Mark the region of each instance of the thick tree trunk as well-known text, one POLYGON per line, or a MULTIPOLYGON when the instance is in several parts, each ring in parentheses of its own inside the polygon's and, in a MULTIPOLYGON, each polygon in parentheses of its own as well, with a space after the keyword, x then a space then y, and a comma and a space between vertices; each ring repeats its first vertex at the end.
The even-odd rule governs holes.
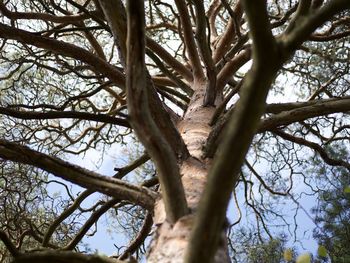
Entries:
MULTIPOLYGON (((179 220, 173 225, 165 220, 165 212, 162 200, 158 200, 155 210, 154 217, 154 221, 157 229, 148 254, 148 258, 147 262, 160 262, 164 263, 169 262, 183 262, 186 249, 200 198, 204 188, 211 163, 211 159, 203 159, 203 147, 208 137, 211 130, 209 123, 216 109, 215 107, 203 107, 203 102, 205 89, 201 87, 205 87, 204 83, 199 83, 201 88, 196 90, 189 106, 181 121, 177 125, 180 133, 189 150, 191 156, 180 165, 180 171, 186 195, 186 197, 191 213, 179 220)), ((222 263, 229 262, 226 234, 225 229, 223 225, 222 238, 214 262, 222 263)), ((202 237, 205 238, 205 232, 202 237)))

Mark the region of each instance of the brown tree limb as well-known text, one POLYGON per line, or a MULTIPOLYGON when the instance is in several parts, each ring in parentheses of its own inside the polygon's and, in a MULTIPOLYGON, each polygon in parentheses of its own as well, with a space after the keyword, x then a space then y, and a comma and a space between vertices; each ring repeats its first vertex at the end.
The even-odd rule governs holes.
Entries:
POLYGON ((322 107, 322 105, 333 105, 338 103, 343 104, 342 102, 344 99, 345 103, 350 100, 350 96, 345 96, 341 98, 322 99, 320 100, 312 100, 308 99, 308 101, 302 102, 281 103, 275 103, 267 104, 266 107, 266 113, 270 113, 277 114, 287 111, 295 110, 301 108, 314 106, 315 107, 322 107))
POLYGON ((12 242, 6 233, 2 230, 0 230, 0 239, 11 254, 14 258, 15 257, 21 254, 20 253, 16 247, 12 242))
POLYGON ((280 126, 288 125, 295 122, 304 120, 306 119, 324 115, 342 112, 350 112, 350 97, 340 99, 333 99, 317 101, 313 101, 296 103, 292 103, 279 105, 280 108, 282 106, 286 109, 293 107, 292 109, 288 110, 282 112, 262 120, 259 127, 259 132, 261 132, 277 128, 280 126))
POLYGON ((54 232, 59 225, 75 211, 86 198, 90 196, 90 195, 94 192, 90 190, 86 190, 78 196, 71 205, 58 216, 49 226, 44 236, 42 241, 42 245, 43 247, 47 247, 49 243, 51 237, 54 232))
POLYGON ((126 16, 125 9, 123 3, 119 0, 99 0, 100 7, 102 8, 105 17, 112 32, 115 42, 120 50, 122 65, 125 66, 126 58, 126 41, 127 35, 126 20, 126 16))
POLYGON ((39 120, 52 119, 67 119, 65 118, 73 119, 86 120, 106 123, 120 126, 130 128, 129 121, 125 119, 119 118, 104 114, 96 114, 84 112, 68 111, 48 111, 44 112, 32 111, 17 110, 10 108, 0 107, 0 114, 1 114, 21 119, 31 120, 35 119, 39 120))
POLYGON ((124 177, 127 174, 140 166, 150 160, 149 154, 145 153, 144 154, 134 161, 126 166, 125 166, 121 168, 114 168, 115 172, 116 170, 117 172, 114 177, 120 179, 124 177))
POLYGON ((223 90, 224 86, 228 83, 230 79, 237 71, 240 68, 251 59, 251 53, 252 53, 250 48, 247 48, 240 53, 231 60, 225 64, 225 65, 220 71, 217 78, 217 89, 219 90, 223 90))
POLYGON ((278 129, 275 129, 271 131, 271 132, 279 136, 284 139, 297 144, 305 146, 313 150, 318 153, 323 160, 329 165, 334 166, 341 166, 345 167, 349 172, 350 170, 350 163, 347 162, 342 160, 338 159, 331 158, 328 154, 319 144, 306 140, 306 139, 294 136, 283 131, 278 129))
MULTIPOLYGON (((243 14, 242 9, 241 1, 238 1, 234 8, 233 13, 229 12, 231 17, 230 18, 228 24, 217 45, 214 52, 213 53, 213 59, 215 63, 216 63, 222 59, 230 48, 231 44, 234 42, 235 38, 239 36, 240 32, 238 31, 240 30, 238 26, 239 22, 240 21, 243 14)), ((227 1, 222 1, 225 2, 227 1)))
POLYGON ((128 108, 131 119, 131 123, 136 133, 155 163, 162 188, 162 195, 164 202, 168 220, 173 223, 188 212, 187 204, 182 183, 180 178, 179 169, 177 165, 176 157, 155 123, 151 115, 146 86, 145 45, 145 33, 144 0, 129 0, 127 7, 128 30, 127 45, 127 94, 128 108))
POLYGON ((49 262, 54 263, 125 263, 128 261, 122 261, 102 256, 96 255, 85 255, 85 254, 68 251, 48 250, 47 251, 27 253, 21 254, 19 256, 15 257, 12 263, 45 263, 49 262))
POLYGON ((305 14, 303 10, 303 19, 298 19, 298 25, 292 28, 287 31, 281 36, 280 41, 283 46, 284 56, 289 57, 304 41, 308 39, 315 30, 322 25, 333 16, 338 13, 345 10, 350 9, 350 1, 346 0, 332 0, 320 8, 306 14, 305 14))
POLYGON ((189 13, 186 4, 185 0, 175 0, 175 3, 177 7, 179 14, 181 22, 183 33, 184 41, 187 48, 187 51, 189 56, 190 64, 191 64, 194 78, 200 79, 204 79, 205 78, 201 64, 200 58, 199 55, 193 34, 192 27, 192 25, 189 13))
MULTIPOLYGON (((188 156, 188 152, 186 146, 176 128, 171 120, 167 110, 172 111, 171 109, 166 107, 160 100, 158 96, 152 81, 149 73, 145 67, 146 78, 144 84, 148 94, 149 105, 151 116, 158 127, 158 129, 162 131, 162 133, 174 152, 177 158, 181 160, 188 156)), ((109 25, 112 29, 113 36, 116 42, 118 42, 119 38, 124 39, 124 35, 121 36, 117 34, 123 34, 126 30, 127 26, 126 22, 123 17, 123 15, 117 16, 118 12, 122 14, 125 12, 124 7, 122 3, 118 0, 119 4, 114 3, 110 0, 101 0, 100 2, 107 6, 104 7, 108 9, 114 8, 113 9, 119 8, 124 10, 116 12, 109 10, 105 13, 105 15, 110 24, 109 25), (114 29, 113 27, 118 27, 114 29)), ((128 54, 120 54, 126 58, 128 54)), ((174 59, 171 60, 174 62, 174 59)))
POLYGON ((211 34, 212 37, 215 38, 218 36, 217 33, 217 29, 215 25, 216 21, 216 19, 222 6, 221 1, 219 0, 213 0, 210 4, 210 5, 208 9, 207 14, 209 22, 209 26, 211 34))
POLYGON ((193 81, 193 77, 191 71, 186 68, 183 64, 176 59, 170 54, 160 45, 155 41, 149 37, 146 37, 146 43, 147 47, 160 57, 164 62, 183 77, 186 81, 191 82, 193 81))
POLYGON ((136 252, 137 250, 145 240, 149 234, 153 225, 152 214, 148 212, 141 227, 141 229, 137 235, 130 243, 123 253, 118 257, 120 260, 124 260, 129 256, 136 252))
MULTIPOLYGON (((126 46, 127 30, 127 26, 126 15, 124 6, 120 0, 99 0, 101 6, 103 10, 105 16, 111 29, 113 35, 116 41, 120 45, 121 53, 123 57, 124 62, 126 58, 126 46)), ((177 60, 171 55, 160 45, 150 38, 146 36, 147 42, 147 46, 161 58, 166 63, 185 78, 188 81, 192 81, 192 73, 181 63, 177 60)))
POLYGON ((120 202, 120 200, 115 198, 108 201, 102 205, 99 209, 92 213, 88 220, 87 220, 76 235, 66 246, 61 249, 63 250, 73 250, 84 237, 93 224, 95 224, 104 213, 105 213, 111 208, 119 202, 120 202))
POLYGON ((33 150, 27 147, 0 139, 0 157, 4 159, 22 163, 32 165, 48 172, 63 179, 78 185, 84 188, 106 194, 106 195, 121 199, 124 199, 148 209, 152 209, 156 198, 156 194, 145 188, 139 187, 117 179, 101 175, 97 173, 59 159, 33 150))
POLYGON ((311 8, 312 0, 299 0, 296 12, 285 31, 287 33, 292 31, 297 25, 298 27, 298 23, 307 16, 311 8))
POLYGON ((176 84, 176 86, 183 90, 186 94, 191 95, 193 94, 193 90, 190 87, 174 74, 168 70, 161 60, 158 57, 152 50, 148 49, 146 51, 147 56, 151 58, 155 63, 160 70, 171 80, 176 84))
POLYGON ((45 13, 23 12, 13 12, 7 9, 5 4, 2 1, 0 4, 0 12, 5 16, 12 20, 22 19, 31 20, 41 20, 49 22, 58 23, 74 23, 82 21, 86 19, 90 18, 90 16, 86 14, 78 14, 74 15, 58 16, 52 15, 45 13))
MULTIPOLYGON (((58 226, 77 209, 84 200, 92 194, 95 192, 90 190, 86 190, 78 196, 71 205, 58 216, 50 225, 44 236, 43 240, 42 241, 42 246, 45 247, 49 245, 49 241, 53 233, 58 226)), ((147 154, 143 154, 142 156, 134 161, 128 165, 121 168, 115 168, 116 171, 118 171, 116 175, 113 176, 114 178, 121 179, 127 174, 141 165, 149 160, 149 156, 147 154)))
POLYGON ((197 24, 195 36, 200 52, 202 59, 206 69, 206 75, 207 79, 206 84, 206 88, 203 105, 206 106, 214 106, 216 97, 216 79, 217 77, 215 64, 212 58, 212 53, 210 47, 210 38, 209 40, 206 33, 207 29, 207 18, 205 12, 204 5, 203 1, 199 0, 194 0, 193 2, 195 7, 196 13, 196 26, 197 24))
POLYGON ((312 41, 319 42, 323 42, 335 40, 339 39, 344 38, 350 35, 350 30, 346 30, 344 31, 339 33, 329 34, 313 34, 309 39, 312 41))
POLYGON ((46 37, 39 36, 34 33, 28 32, 23 30, 8 26, 4 24, 0 23, 0 37, 2 38, 15 40, 31 45, 51 51, 55 53, 76 59, 86 63, 100 73, 107 77, 123 90, 125 86, 125 78, 123 74, 116 68, 109 64, 105 61, 99 57, 82 48, 76 46, 65 42, 46 37))
MULTIPOLYGON (((343 98, 319 100, 314 100, 305 102, 285 103, 268 104, 266 107, 265 113, 274 113, 274 115, 262 119, 258 129, 258 133, 264 132, 273 129, 290 124, 294 122, 302 121, 306 119, 325 115, 334 113, 345 112, 350 112, 350 97, 343 97, 343 98)), ((209 136, 207 143, 205 147, 207 157, 213 157, 220 143, 221 137, 229 118, 233 113, 235 108, 233 108, 220 119, 218 120, 209 136)))

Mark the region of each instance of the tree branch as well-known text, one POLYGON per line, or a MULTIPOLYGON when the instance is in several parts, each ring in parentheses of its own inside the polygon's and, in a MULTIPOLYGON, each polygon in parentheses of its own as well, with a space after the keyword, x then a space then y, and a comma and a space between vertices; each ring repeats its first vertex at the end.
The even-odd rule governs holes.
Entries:
POLYGON ((188 210, 184 192, 175 156, 173 152, 153 120, 150 111, 147 91, 146 86, 145 45, 145 41, 144 0, 129 0, 127 7, 128 27, 127 50, 127 92, 128 108, 131 119, 131 124, 134 128, 136 133, 157 167, 158 175, 162 188, 162 194, 168 219, 171 223, 175 223, 179 218, 186 214, 188 210))
POLYGON ((132 203, 139 205, 147 209, 152 209, 153 207, 156 196, 153 192, 145 188, 142 188, 114 178, 103 176, 99 174, 56 158, 33 150, 25 146, 20 145, 0 139, 0 157, 4 159, 27 164, 40 168, 56 176, 90 190, 99 192, 116 198, 128 200, 132 203))
POLYGON ((47 247, 49 243, 51 237, 54 232, 58 226, 76 210, 84 200, 92 194, 94 193, 94 192, 90 190, 86 190, 78 196, 74 201, 70 207, 69 207, 60 214, 49 226, 49 227, 46 232, 42 241, 42 245, 43 247, 47 247))
POLYGON ((129 256, 133 254, 141 245, 144 242, 151 230, 153 222, 151 213, 148 212, 142 226, 141 225, 141 229, 137 235, 130 243, 123 253, 119 256, 119 259, 124 260, 129 256))
POLYGON ((238 26, 243 14, 242 9, 241 1, 238 1, 233 11, 230 7, 230 9, 228 9, 229 6, 226 0, 225 1, 221 0, 221 1, 225 7, 228 11, 231 17, 230 18, 228 24, 217 45, 213 54, 213 59, 215 63, 216 63, 225 56, 226 53, 229 49, 231 45, 234 41, 236 36, 239 37, 240 35, 239 29, 240 30, 239 26, 238 26))
POLYGON ((271 132, 279 136, 284 139, 297 144, 306 146, 312 149, 319 154, 324 161, 329 165, 334 166, 342 166, 346 168, 350 173, 350 164, 347 162, 342 160, 336 159, 331 158, 323 148, 319 145, 317 143, 311 142, 303 138, 298 137, 294 136, 282 131, 282 130, 275 129, 271 131, 271 132))
POLYGON ((189 82, 193 82, 193 77, 191 72, 181 63, 170 54, 160 45, 155 41, 149 37, 146 37, 146 43, 147 47, 160 57, 164 62, 183 77, 183 78, 189 82))
POLYGON ((0 230, 0 239, 4 244, 6 248, 7 248, 13 257, 20 255, 20 253, 16 247, 12 242, 8 236, 4 231, 0 230))
POLYGON ((45 13, 22 12, 13 12, 7 9, 5 4, 2 1, 0 4, 0 12, 5 16, 12 20, 22 19, 31 20, 38 20, 49 21, 55 23, 74 23, 82 21, 86 19, 90 18, 90 16, 86 14, 69 15, 63 16, 58 16, 52 15, 45 13))
POLYGON ((199 48, 206 70, 207 83, 203 105, 208 107, 209 105, 214 106, 216 97, 216 77, 217 79, 216 68, 214 62, 212 58, 212 53, 210 47, 210 38, 209 40, 206 33, 207 25, 207 18, 205 12, 204 5, 203 1, 199 0, 194 0, 193 2, 195 6, 196 14, 196 31, 195 38, 196 36, 197 45, 199 48))
POLYGON ((125 166, 121 168, 114 168, 115 172, 116 170, 117 172, 114 177, 120 179, 122 178, 130 172, 137 168, 148 161, 150 158, 148 154, 146 153, 144 154, 134 161, 126 166, 125 166))
POLYGON ((218 90, 222 90, 232 77, 237 71, 240 68, 251 59, 251 53, 252 53, 250 48, 247 48, 240 53, 227 63, 220 71, 217 78, 217 88, 218 90))
MULTIPOLYGON (((350 1, 346 0, 332 0, 322 7, 307 14, 303 11, 303 19, 298 19, 298 26, 292 27, 292 29, 288 29, 281 37, 280 40, 284 48, 284 56, 288 57, 306 40, 310 37, 311 33, 315 31, 319 27, 322 25, 329 19, 336 14, 340 12, 350 8, 350 1)), ((308 3, 308 0, 304 1, 308 3)))
POLYGON ((28 253, 22 254, 16 257, 12 263, 45 263, 49 262, 54 263, 126 263, 126 261, 122 261, 110 258, 104 256, 94 255, 86 255, 79 253, 68 251, 47 250, 47 251, 28 253))
POLYGON ((4 107, 0 107, 0 114, 2 114, 16 118, 29 120, 36 119, 40 120, 51 119, 61 119, 68 118, 93 121, 107 123, 125 127, 130 128, 129 120, 119 118, 104 114, 96 114, 84 112, 68 111, 50 111, 44 112, 16 110, 9 108, 4 107))
POLYGON ((99 209, 92 213, 88 220, 85 223, 80 229, 76 236, 64 247, 63 246, 62 250, 73 250, 77 245, 84 237, 93 224, 97 222, 99 218, 111 208, 119 202, 120 202, 120 200, 115 198, 108 201, 99 208, 99 209))
POLYGON ((182 26, 184 37, 184 41, 187 48, 187 50, 192 68, 193 74, 194 77, 200 79, 204 79, 205 77, 203 72, 199 55, 197 49, 193 34, 191 21, 186 4, 185 0, 175 0, 175 3, 177 7, 179 14, 182 26))
POLYGON ((119 0, 99 0, 99 3, 103 11, 105 17, 107 21, 113 35, 115 42, 120 50, 122 65, 125 66, 126 58, 126 40, 127 36, 126 17, 125 9, 123 3, 119 0))
POLYGON ((287 110, 262 120, 259 127, 259 132, 263 132, 269 130, 274 129, 280 126, 288 125, 294 122, 301 121, 306 119, 324 115, 342 112, 350 112, 350 97, 346 97, 341 99, 334 99, 315 101, 301 102, 297 103, 275 104, 269 106, 270 110, 278 110, 285 109, 287 110))
POLYGON ((160 70, 171 80, 181 89, 189 95, 193 95, 193 91, 190 87, 174 74, 168 70, 161 60, 158 57, 152 50, 148 49, 147 48, 146 53, 155 63, 160 70))
POLYGON ((23 30, 8 26, 4 24, 0 23, 0 37, 2 38, 15 40, 31 45, 51 51, 57 54, 73 58, 81 61, 86 63, 100 73, 107 77, 123 90, 125 86, 125 78, 123 74, 116 68, 109 64, 98 56, 93 54, 88 51, 84 49, 68 43, 50 38, 44 37, 39 36, 34 33, 28 32, 23 30))
MULTIPOLYGON (((188 152, 186 146, 183 141, 180 135, 173 124, 165 108, 166 107, 160 100, 155 89, 149 73, 145 67, 146 76, 145 83, 142 84, 146 86, 148 96, 150 113, 159 130, 161 130, 165 138, 170 145, 176 156, 180 160, 188 156, 188 152)), ((110 0, 101 0, 100 2, 104 4, 106 9, 105 16, 106 16, 112 31, 115 41, 119 40, 123 41, 124 37, 124 33, 127 29, 127 25, 123 14, 126 12, 122 3, 118 0, 119 5, 110 0), (124 11, 118 10, 114 11, 112 10, 117 8, 125 10, 124 11), (122 16, 117 16, 119 12, 122 16)), ((177 65, 180 63, 172 58, 171 62, 177 65)), ((157 47, 158 45, 153 43, 150 39, 149 41, 153 47, 157 47)), ((167 53, 164 49, 164 52, 160 52, 164 55, 162 56, 168 57, 167 53)), ((127 54, 122 54, 122 56, 126 58, 127 54)))

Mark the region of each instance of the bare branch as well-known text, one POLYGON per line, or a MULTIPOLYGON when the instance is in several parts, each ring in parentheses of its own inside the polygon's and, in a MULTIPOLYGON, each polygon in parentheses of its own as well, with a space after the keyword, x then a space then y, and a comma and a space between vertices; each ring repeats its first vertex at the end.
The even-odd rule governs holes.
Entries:
POLYGON ((133 254, 141 245, 144 242, 151 230, 153 222, 151 213, 147 213, 142 226, 141 225, 141 229, 137 235, 130 243, 127 248, 119 257, 119 259, 124 260, 129 256, 133 254))
POLYGON ((20 19, 35 20, 39 20, 48 21, 56 23, 73 23, 82 21, 85 19, 90 18, 90 16, 86 14, 69 15, 63 16, 57 16, 45 13, 22 12, 13 12, 7 9, 5 4, 2 1, 0 4, 0 12, 5 16, 11 19, 15 20, 20 19))
POLYGON ((295 103, 278 104, 270 105, 269 109, 276 108, 274 109, 280 108, 279 109, 283 108, 287 110, 262 120, 260 124, 259 131, 260 132, 277 128, 277 127, 282 126, 288 125, 294 122, 301 121, 306 119, 329 114, 343 112, 350 112, 350 100, 349 96, 344 98, 314 101, 295 103))
POLYGON ((21 119, 28 119, 26 120, 35 119, 41 120, 50 119, 67 119, 65 118, 74 119, 87 120, 106 123, 112 124, 125 127, 130 128, 129 122, 125 119, 123 119, 104 114, 96 114, 84 112, 68 111, 49 111, 45 112, 31 111, 16 110, 9 108, 4 107, 0 107, 0 114, 2 114, 13 117, 21 119))
POLYGON ((345 10, 350 9, 350 2, 347 0, 332 0, 322 7, 308 14, 301 19, 298 20, 298 26, 292 28, 285 32, 282 38, 281 37, 281 42, 284 47, 285 56, 288 57, 301 45, 303 41, 307 40, 310 36, 316 29, 322 25, 329 19, 336 14, 340 12, 345 10))
MULTIPOLYGON (((171 121, 169 116, 166 110, 166 106, 161 103, 155 89, 148 72, 145 67, 145 73, 147 77, 144 84, 148 94, 150 113, 157 126, 162 132, 165 138, 175 153, 177 158, 181 159, 185 158, 188 154, 186 147, 175 127, 171 121)), ((109 0, 100 0, 101 4, 111 28, 115 41, 124 41, 127 25, 125 19, 124 11, 125 13, 124 7, 120 0, 116 2, 109 0)), ((152 40, 148 39, 149 44, 158 51, 160 51, 162 58, 166 58, 168 62, 183 70, 185 66, 178 66, 181 64, 174 58, 169 59, 170 55, 152 40)), ((126 54, 121 54, 122 56, 126 58, 126 54)))
POLYGON ((199 55, 197 49, 193 34, 191 21, 185 0, 175 0, 175 3, 177 7, 179 14, 181 22, 186 46, 192 68, 193 74, 194 77, 200 79, 204 79, 204 75, 201 64, 199 55))
POLYGON ((188 209, 175 155, 152 119, 147 98, 146 79, 145 52, 145 37, 144 4, 143 0, 130 0, 127 5, 128 25, 127 52, 127 82, 128 104, 129 113, 131 117, 131 123, 140 140, 143 144, 155 163, 158 171, 158 175, 162 188, 162 194, 167 214, 168 220, 173 223, 186 214, 188 209))
POLYGON ((86 255, 79 253, 68 251, 47 250, 47 251, 28 253, 22 254, 18 256, 14 259, 13 263, 45 263, 49 262, 56 263, 84 263, 88 262, 99 263, 124 263, 126 262, 97 255, 86 255))
POLYGON ((193 77, 191 72, 181 63, 170 54, 160 45, 155 41, 148 37, 146 37, 146 43, 147 47, 160 57, 162 60, 174 70, 178 73, 186 80, 189 82, 193 82, 193 77))
POLYGON ((252 49, 248 48, 244 50, 241 53, 236 56, 226 64, 225 65, 218 74, 217 85, 218 90, 223 90, 224 86, 228 83, 230 79, 237 71, 240 68, 251 59, 251 50, 252 49))
POLYGON ((207 24, 207 18, 205 12, 203 1, 199 0, 193 1, 196 11, 196 33, 195 38, 196 36, 197 45, 199 48, 206 70, 207 84, 204 99, 204 106, 214 105, 216 97, 216 77, 217 79, 216 68, 214 62, 212 58, 212 53, 210 47, 210 40, 206 34, 207 24))
POLYGON ((5 25, 0 22, 0 37, 2 38, 15 40, 44 49, 79 60, 86 63, 98 72, 106 76, 112 81, 120 88, 124 89, 125 85, 125 78, 123 74, 116 68, 111 65, 99 57, 82 48, 76 46, 72 44, 67 43, 50 38, 44 37, 39 36, 34 33, 32 33, 19 29, 5 25))
MULTIPOLYGON (((189 95, 191 95, 193 94, 193 90, 185 83, 171 72, 166 67, 163 63, 154 52, 149 49, 147 49, 146 52, 149 57, 153 60, 160 70, 180 88, 189 95)), ((149 43, 149 42, 150 41, 146 42, 149 43)))
POLYGON ((215 63, 216 63, 225 56, 226 53, 229 49, 232 43, 234 42, 235 38, 240 36, 240 31, 239 24, 243 14, 242 9, 241 1, 238 1, 233 11, 230 7, 228 10, 228 4, 226 0, 225 1, 221 1, 225 7, 229 12, 230 16, 231 16, 227 26, 224 33, 220 36, 220 39, 213 53, 213 59, 215 63))
POLYGON ((126 56, 126 41, 127 35, 126 16, 125 9, 123 3, 119 0, 99 0, 99 3, 103 11, 105 17, 112 32, 115 42, 120 50, 122 65, 125 66, 126 56))
POLYGON ((349 172, 350 170, 350 163, 347 162, 342 160, 336 159, 331 158, 327 153, 321 146, 316 143, 306 140, 306 139, 294 136, 282 131, 283 130, 274 129, 276 130, 272 130, 273 133, 279 136, 284 139, 292 142, 295 143, 306 146, 312 149, 319 154, 324 161, 328 164, 332 166, 341 166, 345 167, 349 172))
POLYGON ((12 242, 6 233, 2 230, 0 230, 0 239, 4 244, 9 251, 13 257, 20 255, 20 253, 13 243, 12 242))
POLYGON ((78 196, 74 201, 70 207, 69 207, 58 216, 50 225, 44 236, 43 240, 42 241, 42 246, 44 247, 48 246, 51 237, 54 232, 59 225, 75 211, 86 198, 90 196, 90 195, 94 192, 90 190, 86 190, 78 196))
POLYGON ((150 158, 148 154, 146 153, 144 154, 134 161, 126 166, 125 166, 121 168, 114 168, 115 172, 116 170, 117 172, 114 177, 120 179, 122 178, 130 172, 137 168, 148 161, 150 158))
POLYGON ((92 225, 96 223, 101 216, 120 201, 119 199, 111 199, 101 206, 99 209, 92 213, 88 220, 85 223, 80 229, 80 230, 77 234, 66 246, 61 249, 63 250, 73 250, 83 238, 91 227, 92 225))
POLYGON ((94 172, 72 164, 59 159, 33 150, 28 147, 9 142, 5 140, 0 140, 0 157, 4 159, 27 164, 35 166, 63 179, 71 182, 85 188, 103 193, 107 195, 122 199, 124 199, 136 204, 140 205, 148 209, 152 209, 154 204, 155 197, 156 197, 154 193, 148 189, 139 187, 117 179, 100 175, 94 172))

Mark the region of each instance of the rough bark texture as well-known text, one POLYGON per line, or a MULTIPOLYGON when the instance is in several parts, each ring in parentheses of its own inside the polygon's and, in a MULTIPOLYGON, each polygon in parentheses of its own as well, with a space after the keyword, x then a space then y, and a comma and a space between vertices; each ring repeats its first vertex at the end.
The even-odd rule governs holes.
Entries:
MULTIPOLYGON (((183 118, 177 125, 180 133, 183 139, 186 144, 191 156, 180 164, 180 172, 186 196, 188 206, 190 210, 190 214, 181 218, 173 225, 166 221, 164 206, 161 199, 157 201, 155 209, 154 222, 157 228, 155 233, 154 240, 149 251, 148 262, 163 262, 165 263, 170 262, 174 263, 179 262, 184 262, 184 257, 190 235, 194 222, 194 214, 197 210, 198 205, 207 180, 207 176, 211 165, 211 159, 204 159, 204 146, 213 127, 209 125, 216 108, 203 106, 203 101, 205 93, 206 83, 207 82, 204 81, 193 84, 195 91, 188 108, 183 118)), ((223 225, 222 235, 218 250, 215 256, 214 262, 230 262, 227 249, 226 233, 223 225)))

